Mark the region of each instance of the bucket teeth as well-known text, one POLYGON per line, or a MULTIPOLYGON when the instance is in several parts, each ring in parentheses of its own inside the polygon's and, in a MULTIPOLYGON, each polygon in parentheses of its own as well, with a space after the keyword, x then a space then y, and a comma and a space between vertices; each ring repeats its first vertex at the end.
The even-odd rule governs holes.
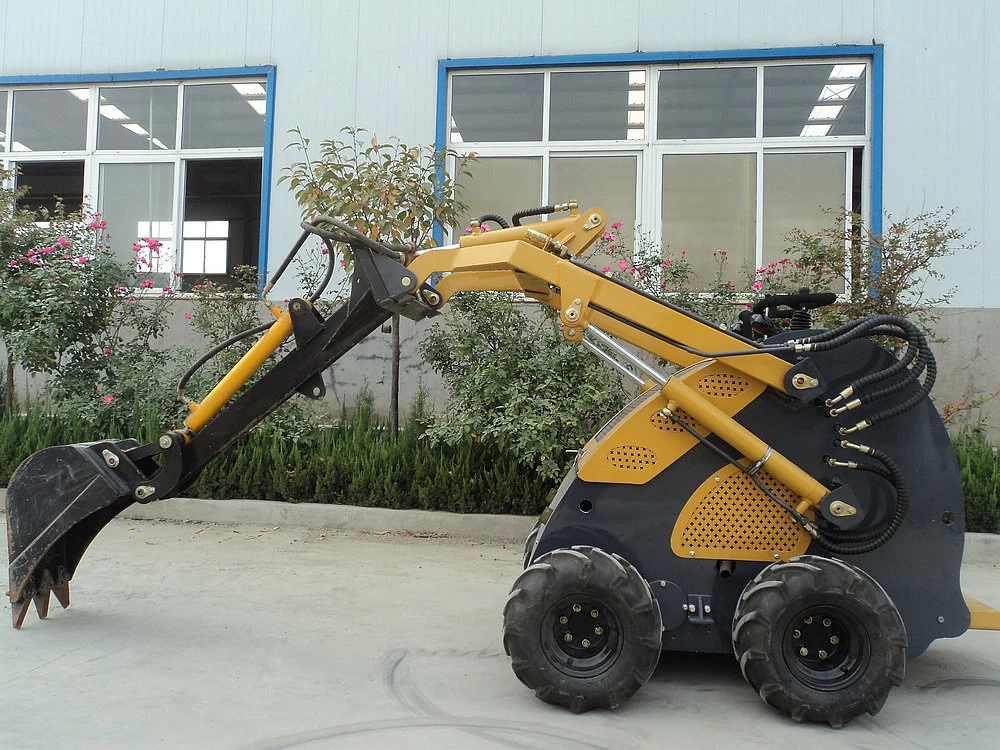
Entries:
POLYGON ((31 598, 25 597, 20 600, 11 602, 12 616, 12 624, 15 629, 19 629, 23 623, 31 602, 31 598))
POLYGON ((65 581, 62 583, 52 585, 51 590, 56 597, 60 604, 64 609, 69 607, 70 601, 69 581, 65 581))
POLYGON ((47 588, 41 592, 34 595, 33 599, 38 615, 40 619, 46 619, 48 614, 51 590, 47 588))

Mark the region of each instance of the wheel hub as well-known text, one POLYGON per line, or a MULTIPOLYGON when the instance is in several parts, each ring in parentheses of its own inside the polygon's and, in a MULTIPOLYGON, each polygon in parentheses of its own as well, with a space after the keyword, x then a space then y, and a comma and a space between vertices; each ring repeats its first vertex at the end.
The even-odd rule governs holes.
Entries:
POLYGON ((855 616, 843 609, 829 606, 810 607, 798 613, 789 624, 784 635, 783 650, 786 661, 793 675, 804 684, 815 689, 829 691, 842 689, 857 680, 870 657, 870 645, 863 629, 855 616))
POLYGON ((617 618, 607 606, 592 597, 573 596, 556 603, 550 610, 550 627, 543 634, 543 647, 550 662, 564 673, 576 676, 592 676, 602 672, 613 664, 620 650, 620 626, 617 618))

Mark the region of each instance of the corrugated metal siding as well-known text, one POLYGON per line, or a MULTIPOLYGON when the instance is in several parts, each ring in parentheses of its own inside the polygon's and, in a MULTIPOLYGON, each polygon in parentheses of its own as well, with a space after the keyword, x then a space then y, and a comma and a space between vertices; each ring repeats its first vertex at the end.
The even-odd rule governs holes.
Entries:
MULTIPOLYGON (((437 61, 446 57, 490 57, 670 50, 733 49, 879 42, 885 44, 885 208, 896 216, 940 205, 958 207, 957 222, 967 228, 979 247, 941 265, 949 277, 939 288, 958 285, 957 305, 1000 307, 1000 264, 991 261, 1000 243, 1000 225, 996 219, 1000 158, 994 134, 999 112, 989 87, 1000 76, 1000 55, 985 37, 989 29, 1000 28, 1000 6, 988 0, 831 0, 805 3, 800 0, 581 0, 433 0, 429 2, 342 0, 46 0, 9 0, 0 9, 0 76, 277 65, 275 179, 295 153, 283 151, 288 129, 298 126, 315 139, 334 136, 342 125, 355 124, 411 142, 434 141, 437 61)), ((294 236, 298 209, 282 187, 275 190, 271 218, 271 259, 277 259, 294 236)))

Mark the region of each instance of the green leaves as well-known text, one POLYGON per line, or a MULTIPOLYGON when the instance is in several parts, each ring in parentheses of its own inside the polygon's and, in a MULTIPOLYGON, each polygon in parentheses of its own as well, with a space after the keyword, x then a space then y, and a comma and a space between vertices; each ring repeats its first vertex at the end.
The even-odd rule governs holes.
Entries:
MULTIPOLYGON (((310 141, 297 129, 290 131, 297 138, 288 146, 301 154, 303 159, 286 168, 278 183, 287 182, 307 219, 320 214, 327 214, 341 219, 368 236, 381 241, 399 244, 412 241, 418 247, 432 245, 434 230, 459 223, 467 207, 461 200, 460 184, 449 170, 449 162, 453 162, 458 176, 464 175, 470 158, 449 149, 435 150, 429 147, 407 145, 394 136, 382 143, 362 128, 345 127, 340 131, 344 138, 321 141, 315 160, 310 153, 310 141)), ((350 266, 349 248, 343 247, 346 262, 350 266)))
POLYGON ((557 323, 549 309, 515 302, 514 296, 506 293, 464 294, 454 297, 446 324, 436 326, 421 345, 422 355, 443 378, 450 397, 446 415, 436 415, 426 434, 428 438, 453 446, 469 439, 501 445, 524 463, 535 467, 541 477, 553 482, 562 477, 578 449, 625 401, 619 378, 585 348, 559 341, 557 323))

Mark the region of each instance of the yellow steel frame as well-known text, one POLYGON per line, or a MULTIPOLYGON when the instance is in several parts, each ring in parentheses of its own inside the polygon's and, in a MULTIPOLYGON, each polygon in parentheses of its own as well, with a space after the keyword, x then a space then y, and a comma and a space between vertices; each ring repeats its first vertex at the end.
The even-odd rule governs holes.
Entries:
MULTIPOLYGON (((681 347, 685 346, 702 351, 755 351, 758 347, 618 283, 571 262, 603 234, 607 219, 602 209, 593 208, 581 214, 574 208, 569 216, 545 222, 484 233, 476 227, 455 246, 414 253, 406 267, 417 277, 414 293, 434 274, 446 274, 436 287, 442 304, 457 292, 468 290, 515 290, 560 310, 563 338, 579 342, 590 324, 661 358, 688 368, 706 359, 681 347)), ((753 461, 766 460, 769 472, 803 498, 799 511, 818 505, 827 489, 808 474, 773 450, 733 420, 732 415, 713 405, 675 376, 659 392, 668 409, 678 406, 753 461)), ((185 427, 189 435, 202 429, 293 332, 289 312, 276 311, 276 322, 201 403, 192 403, 185 427)), ((756 395, 769 386, 784 391, 786 374, 792 365, 762 349, 753 355, 718 357, 718 363, 747 379, 756 395)), ((682 441, 682 454, 694 441, 682 441)))

